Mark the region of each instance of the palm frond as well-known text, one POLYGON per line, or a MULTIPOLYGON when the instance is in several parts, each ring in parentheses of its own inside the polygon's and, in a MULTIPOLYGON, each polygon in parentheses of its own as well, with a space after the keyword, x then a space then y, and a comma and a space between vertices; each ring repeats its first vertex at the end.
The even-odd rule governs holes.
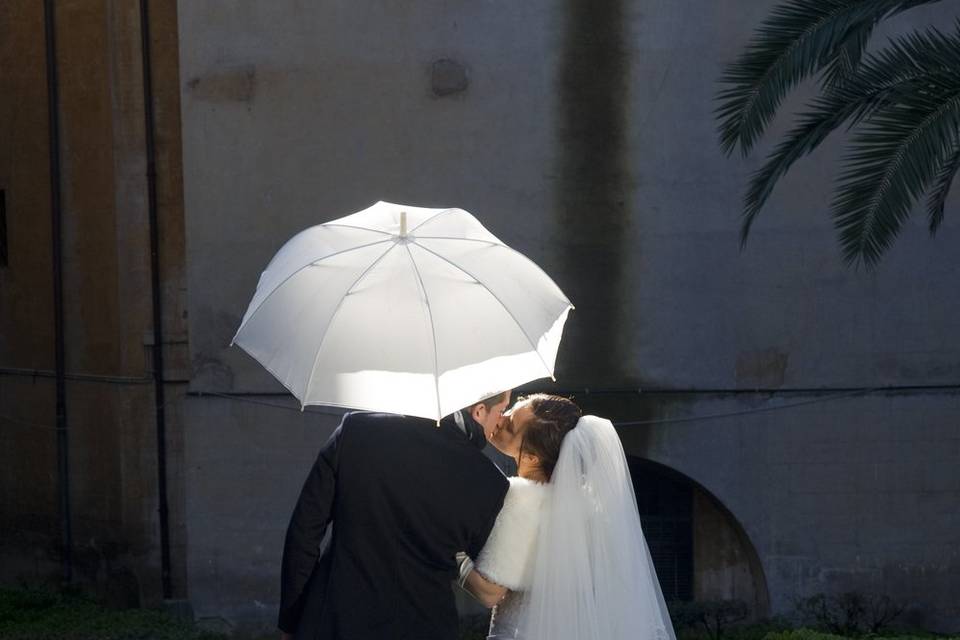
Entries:
POLYGON ((922 5, 940 2, 942 0, 902 0, 894 11, 894 13, 899 13, 922 5))
POLYGON ((771 194, 776 184, 796 161, 813 150, 817 146, 831 133, 851 116, 851 104, 843 105, 841 109, 831 108, 833 102, 820 98, 813 102, 814 110, 799 116, 801 121, 776 148, 762 168, 752 176, 745 198, 740 234, 741 249, 745 246, 753 223, 771 194))
POLYGON ((738 144, 745 155, 767 126, 787 93, 799 83, 831 60, 854 26, 861 24, 866 18, 863 5, 874 7, 888 4, 883 0, 789 0, 774 9, 771 15, 758 29, 742 55, 725 70, 720 82, 731 86, 717 93, 718 106, 715 112, 720 122, 720 144, 724 152, 730 154, 738 144))
POLYGON ((875 22, 864 22, 857 25, 852 26, 844 41, 838 46, 836 55, 827 63, 822 83, 825 88, 834 88, 839 86, 854 74, 859 64, 875 26, 875 22))
POLYGON ((876 109, 853 136, 832 209, 835 224, 838 229, 844 256, 848 263, 862 262, 872 267, 889 247, 915 203, 937 177, 954 148, 960 126, 960 32, 948 36, 932 29, 894 40, 881 54, 865 58, 859 76, 885 75, 883 66, 903 55, 911 55, 916 68, 926 70, 926 75, 899 86, 895 96, 876 109))
POLYGON ((726 69, 719 82, 729 87, 718 92, 716 98, 719 104, 714 113, 719 121, 720 144, 723 151, 729 155, 738 145, 745 155, 764 131, 787 93, 804 79, 833 64, 831 76, 835 83, 856 64, 875 24, 893 13, 941 0, 788 0, 773 11, 770 17, 759 27, 744 53, 726 69))
POLYGON ((814 150, 827 136, 847 122, 851 127, 868 118, 883 106, 899 99, 899 95, 910 94, 921 89, 928 81, 932 69, 947 74, 955 62, 950 60, 952 42, 942 38, 932 39, 921 35, 919 39, 912 37, 893 43, 889 47, 870 57, 858 71, 811 102, 807 111, 798 114, 798 123, 775 148, 762 168, 753 175, 745 197, 740 239, 742 247, 745 243, 754 220, 768 199, 776 184, 797 160, 814 150))
POLYGON ((844 41, 837 46, 836 55, 826 64, 822 80, 822 86, 827 89, 834 88, 851 77, 857 69, 876 26, 879 21, 890 17, 921 5, 935 3, 943 0, 901 0, 885 7, 878 7, 878 12, 873 16, 873 20, 867 19, 852 25, 844 41))
POLYGON ((960 167, 960 140, 954 140, 953 151, 949 153, 936 179, 928 201, 929 232, 931 236, 935 235, 944 217, 946 200, 954 178, 960 167))

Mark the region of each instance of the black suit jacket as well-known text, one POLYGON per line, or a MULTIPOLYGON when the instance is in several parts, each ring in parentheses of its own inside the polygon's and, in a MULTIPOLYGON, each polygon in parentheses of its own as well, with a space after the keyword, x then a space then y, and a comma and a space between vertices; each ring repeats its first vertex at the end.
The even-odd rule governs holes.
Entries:
POLYGON ((386 414, 354 413, 346 415, 319 455, 305 483, 288 527, 283 554, 279 627, 299 639, 348 640, 387 639, 451 640, 457 636, 458 622, 451 582, 456 576, 455 552, 465 551, 474 558, 484 546, 509 485, 505 477, 457 427, 446 420, 439 428, 434 421, 386 414), (320 546, 330 524, 332 531, 321 553, 320 546))

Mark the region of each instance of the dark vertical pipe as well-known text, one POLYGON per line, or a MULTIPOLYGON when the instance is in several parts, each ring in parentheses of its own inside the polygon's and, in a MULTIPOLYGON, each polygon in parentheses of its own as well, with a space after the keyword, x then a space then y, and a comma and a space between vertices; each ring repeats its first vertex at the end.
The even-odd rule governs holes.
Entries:
POLYGON ((161 550, 161 569, 163 598, 172 599, 172 590, 167 489, 165 417, 165 399, 163 373, 162 295, 160 277, 158 209, 157 197, 153 99, 150 38, 149 6, 148 0, 140 0, 141 39, 145 128, 145 149, 147 164, 148 203, 151 261, 152 312, 153 316, 153 361, 158 473, 158 492, 161 550))
POLYGON ((56 400, 56 421, 59 500, 62 546, 62 577, 65 584, 72 582, 72 543, 71 510, 69 487, 69 459, 65 384, 65 365, 61 225, 61 174, 60 170, 59 107, 55 28, 54 0, 45 0, 44 9, 48 103, 48 131, 52 232, 52 252, 54 296, 56 400))

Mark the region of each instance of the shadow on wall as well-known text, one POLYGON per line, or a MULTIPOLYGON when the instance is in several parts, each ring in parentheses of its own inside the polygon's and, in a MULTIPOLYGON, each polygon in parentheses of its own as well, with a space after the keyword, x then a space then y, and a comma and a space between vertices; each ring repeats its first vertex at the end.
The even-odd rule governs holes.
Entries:
POLYGON ((565 3, 563 35, 557 80, 557 103, 556 160, 558 212, 556 222, 557 282, 577 307, 566 328, 565 349, 561 350, 557 369, 575 374, 580 379, 571 382, 591 381, 595 384, 623 383, 620 314, 623 298, 623 268, 630 211, 630 180, 627 149, 628 59, 622 0, 569 0, 565 3))

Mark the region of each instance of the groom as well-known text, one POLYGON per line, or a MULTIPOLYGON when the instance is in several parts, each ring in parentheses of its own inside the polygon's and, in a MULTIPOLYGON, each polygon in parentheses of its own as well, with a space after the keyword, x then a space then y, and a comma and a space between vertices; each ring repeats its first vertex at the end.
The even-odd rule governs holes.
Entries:
POLYGON ((510 397, 509 390, 447 416, 440 423, 420 418, 374 413, 349 413, 322 449, 307 478, 289 524, 283 552, 279 625, 284 640, 381 640, 387 638, 408 638, 420 640, 453 640, 458 634, 458 618, 450 583, 457 576, 455 553, 465 550, 475 558, 490 533, 508 487, 507 479, 480 451, 493 435, 510 397), (329 524, 333 534, 324 541, 329 524))

